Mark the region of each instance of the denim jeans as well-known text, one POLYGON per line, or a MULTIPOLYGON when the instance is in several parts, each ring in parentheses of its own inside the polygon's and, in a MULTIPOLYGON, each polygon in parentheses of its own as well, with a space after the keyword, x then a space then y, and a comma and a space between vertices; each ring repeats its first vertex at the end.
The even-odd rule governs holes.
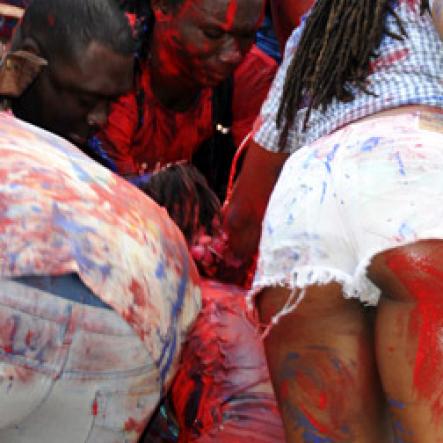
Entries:
POLYGON ((96 442, 133 442, 137 441, 161 396, 161 379, 158 368, 139 337, 123 319, 91 293, 74 274, 60 277, 35 277, 0 280, 0 441, 9 443, 96 442))

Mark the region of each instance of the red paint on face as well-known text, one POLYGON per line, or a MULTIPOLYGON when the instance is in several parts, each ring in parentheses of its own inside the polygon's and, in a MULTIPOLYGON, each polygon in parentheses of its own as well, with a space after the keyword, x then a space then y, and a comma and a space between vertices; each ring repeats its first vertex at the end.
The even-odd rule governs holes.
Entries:
POLYGON ((228 7, 227 11, 226 16, 225 30, 229 30, 233 27, 237 12, 238 7, 238 3, 237 0, 231 0, 228 7))
POLYGON ((409 324, 410 336, 419 338, 416 354, 413 381, 419 395, 432 403, 434 420, 440 422, 443 416, 443 387, 441 383, 443 376, 443 348, 442 344, 443 330, 443 271, 435 265, 436 260, 428 257, 418 258, 411 254, 407 254, 403 252, 393 251, 387 254, 386 262, 391 271, 395 274, 416 301, 416 306, 411 313, 409 324))

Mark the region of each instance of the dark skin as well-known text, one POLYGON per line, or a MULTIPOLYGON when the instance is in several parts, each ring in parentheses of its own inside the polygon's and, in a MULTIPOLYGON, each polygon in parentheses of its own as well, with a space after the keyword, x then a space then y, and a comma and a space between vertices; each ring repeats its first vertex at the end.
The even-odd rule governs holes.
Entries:
POLYGON ((81 55, 74 55, 70 57, 60 57, 54 62, 40 49, 42 45, 30 38, 26 38, 21 42, 16 42, 16 47, 35 54, 48 60, 48 66, 44 67, 30 87, 25 90, 19 98, 13 100, 12 107, 14 114, 18 117, 35 125, 66 138, 80 147, 85 144, 89 136, 95 133, 97 129, 106 123, 110 103, 118 97, 131 89, 133 78, 133 59, 131 55, 122 55, 97 42, 91 42, 81 55))
POLYGON ((286 42, 292 32, 299 24, 300 19, 309 9, 314 4, 314 0, 300 0, 296 1, 290 0, 271 0, 271 9, 276 33, 282 50, 283 50, 286 42))
POLYGON ((169 6, 167 0, 152 0, 152 5, 156 20, 152 37, 150 65, 153 91, 162 104, 175 111, 184 111, 192 105, 202 88, 215 86, 228 77, 241 62, 253 44, 256 32, 263 16, 264 0, 185 0, 176 8, 169 6))

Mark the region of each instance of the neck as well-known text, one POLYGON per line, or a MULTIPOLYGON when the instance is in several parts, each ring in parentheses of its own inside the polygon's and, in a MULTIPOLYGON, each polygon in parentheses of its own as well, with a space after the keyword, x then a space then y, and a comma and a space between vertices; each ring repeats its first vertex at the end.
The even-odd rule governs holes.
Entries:
POLYGON ((194 104, 200 93, 201 87, 190 79, 177 72, 174 69, 176 65, 172 66, 168 61, 169 58, 173 64, 172 56, 162 57, 162 52, 166 52, 162 46, 154 31, 154 33, 151 44, 151 48, 148 63, 148 68, 150 71, 150 79, 152 91, 156 97, 163 105, 169 109, 180 112, 185 111, 194 104))

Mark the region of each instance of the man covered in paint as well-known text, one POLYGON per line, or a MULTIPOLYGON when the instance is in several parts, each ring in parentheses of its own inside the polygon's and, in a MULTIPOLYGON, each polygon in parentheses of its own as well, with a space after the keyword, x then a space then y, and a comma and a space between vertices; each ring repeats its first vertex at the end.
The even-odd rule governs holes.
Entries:
POLYGON ((224 197, 231 159, 237 147, 250 130, 275 73, 277 63, 252 44, 264 12, 264 0, 152 0, 142 3, 145 18, 141 25, 141 47, 134 91, 121 98, 113 107, 106 129, 99 135, 100 147, 111 158, 113 167, 122 175, 136 175, 155 170, 157 166, 180 160, 192 160, 200 168, 220 197, 224 197))
POLYGON ((182 340, 196 315, 200 304, 199 278, 183 237, 175 225, 156 204, 132 186, 95 162, 58 135, 80 142, 88 136, 89 128, 106 116, 107 102, 131 88, 133 43, 130 27, 113 0, 34 0, 27 11, 13 44, 13 50, 0 67, 0 92, 18 118, 6 109, 0 112, 0 246, 0 442, 16 443, 137 441, 175 371, 182 340))

